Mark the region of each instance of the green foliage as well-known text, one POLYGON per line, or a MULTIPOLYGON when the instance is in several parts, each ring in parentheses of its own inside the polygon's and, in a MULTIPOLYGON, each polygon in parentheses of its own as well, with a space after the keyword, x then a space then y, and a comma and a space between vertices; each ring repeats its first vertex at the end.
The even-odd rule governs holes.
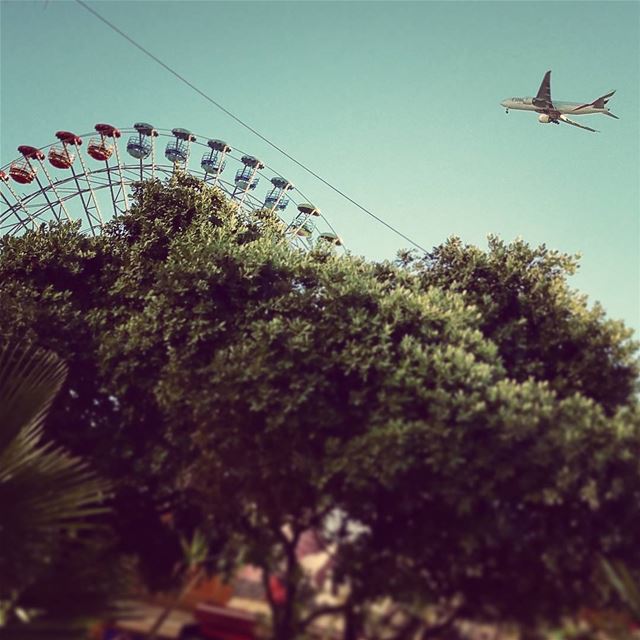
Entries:
POLYGON ((600 552, 640 569, 640 557, 629 532, 638 530, 639 419, 635 398, 637 363, 629 332, 568 288, 566 278, 576 267, 575 259, 518 242, 507 245, 493 238, 487 253, 452 239, 423 259, 406 256, 397 264, 374 264, 319 247, 305 254, 288 246, 277 219, 263 212, 244 218, 219 193, 188 177, 141 185, 133 211, 109 224, 99 238, 87 238, 66 224, 0 242, 0 293, 3 327, 69 354, 69 392, 54 407, 50 434, 87 457, 113 481, 121 547, 139 553, 149 583, 165 585, 181 556, 180 539, 196 541, 198 556, 217 557, 219 569, 250 561, 262 567, 274 615, 274 635, 281 640, 293 637, 324 610, 317 602, 318 582, 302 570, 295 551, 304 531, 317 530, 334 555, 325 580, 342 594, 341 611, 349 621, 345 637, 355 638, 368 607, 388 595, 416 610, 432 605, 465 617, 512 620, 530 625, 603 600, 593 576, 600 552), (278 575, 289 597, 282 603, 268 586, 270 575, 278 575), (69 415, 79 415, 89 427, 69 432, 64 426, 69 415))
MULTIPOLYGON (((64 355, 70 371, 67 386, 54 405, 47 426, 47 435, 90 462, 102 477, 110 478, 114 494, 112 523, 120 537, 122 552, 141 554, 141 570, 151 586, 164 587, 170 583, 174 565, 180 558, 179 534, 166 524, 162 516, 170 509, 179 525, 191 530, 197 523, 197 513, 182 491, 176 491, 172 461, 182 464, 182 458, 170 455, 172 446, 164 437, 164 422, 153 393, 155 362, 141 360, 134 376, 122 392, 113 382, 112 373, 101 363, 100 349, 106 350, 115 323, 125 322, 130 309, 134 309, 147 281, 152 281, 157 258, 162 258, 162 248, 174 232, 189 223, 194 210, 191 204, 199 201, 199 212, 211 217, 212 203, 217 206, 220 197, 209 191, 203 200, 196 182, 189 188, 163 188, 157 183, 146 185, 145 210, 136 209, 123 219, 114 221, 100 237, 82 236, 77 225, 53 224, 47 229, 17 237, 5 237, 0 240, 0 318, 7 339, 20 337, 64 355), (172 192, 188 199, 186 209, 170 206, 172 192), (157 198, 162 198, 163 216, 150 215, 159 205, 157 198), (69 428, 69 424, 85 426, 69 428)), ((128 354, 120 352, 119 361, 126 360, 128 354)))
MULTIPOLYGON (((612 422, 589 402, 577 397, 558 402, 552 393, 531 382, 521 386, 505 380, 490 391, 486 408, 457 421, 455 430, 439 437, 433 428, 428 437, 405 448, 398 439, 385 441, 384 449, 405 462, 408 472, 397 475, 391 487, 363 486, 350 513, 369 524, 372 534, 360 542, 359 558, 363 566, 371 556, 387 559, 379 568, 381 581, 385 574, 398 577, 396 593, 408 587, 407 598, 420 589, 436 603, 439 597, 464 595, 463 612, 475 618, 517 620, 531 627, 541 620, 554 620, 583 606, 600 606, 602 593, 593 579, 599 553, 605 550, 637 567, 640 560, 631 532, 638 529, 638 451, 640 421, 622 415, 612 422)), ((349 470, 352 486, 362 483, 358 460, 367 454, 359 451, 359 457, 352 455, 349 470)), ((368 590, 376 581, 370 572, 363 575, 361 589, 368 590)))
POLYGON ((508 244, 495 237, 490 237, 488 252, 463 243, 455 237, 435 249, 423 260, 405 256, 402 263, 410 268, 423 287, 436 286, 459 292, 480 311, 482 332, 499 347, 501 357, 509 375, 520 382, 530 378, 547 381, 560 396, 567 397, 577 392, 596 401, 611 415, 618 408, 632 401, 638 390, 638 370, 637 343, 631 340, 632 332, 619 321, 607 319, 601 306, 597 304, 589 309, 586 297, 569 288, 567 280, 578 269, 578 256, 571 256, 547 249, 544 245, 534 249, 520 239, 508 244))

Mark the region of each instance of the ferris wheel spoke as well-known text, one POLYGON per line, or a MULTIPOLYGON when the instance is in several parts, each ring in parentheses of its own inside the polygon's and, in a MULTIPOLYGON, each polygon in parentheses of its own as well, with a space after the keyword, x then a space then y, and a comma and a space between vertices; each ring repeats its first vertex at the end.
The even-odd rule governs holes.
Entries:
POLYGON ((88 191, 81 187, 78 175, 72 165, 71 170, 77 186, 78 195, 83 207, 87 219, 89 223, 92 235, 96 235, 97 231, 101 225, 100 223, 99 212, 92 190, 90 186, 88 191), (97 228, 94 229, 93 222, 93 218, 96 212, 98 213, 97 220, 97 228))
MULTIPOLYGON (((28 222, 33 222, 32 218, 23 218, 22 214, 18 213, 18 209, 10 209, 3 213, 0 217, 0 228, 11 227, 15 226, 22 227, 26 230, 28 230, 28 222), (13 222, 8 225, 1 225, 6 220, 10 220, 13 222), (17 219, 17 225, 15 220, 17 219)), ((8 203, 5 199, 3 195, 3 200, 8 203)))
POLYGON ((8 209, 4 210, 0 216, 0 223, 13 216, 18 219, 19 225, 27 229, 28 229, 26 221, 28 220, 31 224, 32 228, 35 228, 35 222, 27 208, 22 202, 12 187, 7 176, 2 172, 0 174, 2 183, 4 184, 16 202, 13 205, 10 200, 0 190, 0 194, 8 209), (24 213, 26 220, 22 218, 24 213), (22 210, 22 214, 18 212, 22 210))
POLYGON ((22 230, 29 230, 25 226, 19 223, 15 223, 10 225, 0 225, 0 230, 2 233, 2 235, 16 235, 22 230))
MULTIPOLYGON (((38 218, 42 217, 49 208, 49 205, 41 202, 39 204, 36 198, 31 200, 28 206, 34 210, 33 217, 38 218)), ((86 196, 89 192, 88 188, 81 188, 77 190, 68 192, 61 200, 62 204, 67 204, 71 201, 75 200, 78 195, 81 199, 83 195, 86 196)), ((56 185, 58 192, 60 192, 60 188, 56 185)), ((67 178, 66 181, 74 179, 72 178, 67 178)), ((38 193, 35 195, 42 195, 38 193)))
POLYGON ((155 148, 155 137, 157 137, 157 132, 155 132, 155 136, 151 136, 151 180, 155 179, 155 169, 156 165, 155 154, 156 153, 155 148))
MULTIPOLYGON (((87 221, 93 235, 96 235, 103 224, 103 219, 101 214, 100 207, 91 182, 91 174, 88 170, 78 145, 76 143, 77 155, 83 171, 82 176, 88 187, 88 191, 85 197, 81 195, 82 201, 85 211, 87 221)), ((79 178, 76 174, 75 169, 71 167, 79 192, 81 190, 79 178)))
MULTIPOLYGON (((54 216, 59 223, 62 218, 60 214, 63 210, 68 220, 72 220, 63 204, 61 206, 61 200, 54 187, 47 173, 48 180, 49 178, 50 187, 57 199, 56 205, 60 208, 56 209, 53 202, 49 198, 47 193, 49 189, 44 187, 38 177, 35 178, 40 187, 42 193, 47 201, 49 207, 54 216)), ((44 166, 42 162, 42 166, 44 166)))
POLYGON ((104 187, 109 187, 109 181, 106 172, 106 168, 102 168, 95 171, 91 172, 91 178, 93 185, 94 189, 100 189, 104 187))
POLYGON ((125 183, 130 186, 133 183, 137 183, 151 177, 151 167, 147 164, 142 163, 138 165, 126 165, 122 167, 125 183))
POLYGON ((116 161, 115 169, 118 176, 119 184, 116 185, 111 179, 111 171, 109 171, 109 181, 113 203, 113 211, 115 215, 123 213, 129 209, 129 203, 127 199, 127 189, 125 185, 124 178, 122 171, 122 167, 120 163, 120 155, 118 151, 118 145, 115 143, 116 161), (117 204, 122 201, 122 205, 117 204))
POLYGON ((109 164, 108 160, 105 160, 105 168, 107 179, 108 186, 111 196, 112 205, 114 217, 124 212, 119 205, 120 199, 120 190, 118 186, 112 178, 112 170, 109 164))

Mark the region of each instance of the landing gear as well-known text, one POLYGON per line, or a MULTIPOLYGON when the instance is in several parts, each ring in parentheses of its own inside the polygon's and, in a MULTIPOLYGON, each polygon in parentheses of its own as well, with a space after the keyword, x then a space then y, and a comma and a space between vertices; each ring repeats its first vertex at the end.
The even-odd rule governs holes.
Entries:
POLYGON ((509 113, 509 109, 507 108, 505 111, 506 115, 507 114, 509 113))

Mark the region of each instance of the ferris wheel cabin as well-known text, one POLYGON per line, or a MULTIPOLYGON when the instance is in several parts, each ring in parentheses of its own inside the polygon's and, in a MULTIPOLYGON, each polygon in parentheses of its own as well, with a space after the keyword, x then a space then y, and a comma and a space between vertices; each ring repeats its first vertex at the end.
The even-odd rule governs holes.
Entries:
POLYGON ((341 238, 334 232, 323 232, 319 234, 319 240, 323 241, 335 246, 341 246, 342 242, 341 238))
POLYGON ((44 153, 38 149, 34 147, 26 145, 19 145, 18 150, 22 155, 24 159, 15 161, 10 165, 9 174, 11 178, 20 184, 30 184, 36 177, 37 169, 32 165, 31 160, 35 160, 41 163, 45 158, 44 153))
POLYGON ((151 155, 153 147, 153 138, 159 135, 157 130, 151 125, 147 123, 135 123, 133 128, 137 131, 137 135, 129 137, 126 148, 129 155, 138 160, 146 159, 151 155))
POLYGON ((257 175, 258 170, 264 168, 264 164, 258 159, 252 156, 246 155, 240 159, 244 166, 237 171, 235 179, 237 190, 246 191, 255 189, 259 181, 259 177, 257 175))
POLYGON ((165 157, 175 165, 183 164, 183 165, 187 163, 189 156, 191 142, 196 141, 196 137, 188 130, 181 128, 174 128, 171 133, 175 136, 175 140, 168 143, 165 149, 165 157))
POLYGON ((289 198, 285 195, 287 191, 292 190, 295 186, 287 180, 281 177, 275 177, 271 179, 273 187, 266 197, 264 203, 265 208, 269 209, 272 211, 283 211, 287 206, 289 202, 289 198))
POLYGON ((301 216, 307 217, 312 216, 319 217, 321 212, 313 204, 307 203, 300 203, 297 208, 301 216))
POLYGON ((51 147, 48 154, 48 159, 51 165, 59 169, 70 169, 75 158, 75 153, 70 151, 69 147, 76 149, 82 144, 82 139, 78 136, 68 131, 58 131, 55 135, 62 144, 51 147))
POLYGON ((320 210, 310 203, 302 203, 297 206, 299 213, 291 226, 293 235, 296 235, 305 238, 310 237, 315 229, 315 226, 311 220, 311 217, 320 217, 320 210))
POLYGON ((311 221, 302 221, 296 220, 294 223, 293 234, 301 237, 306 238, 310 237, 313 233, 315 227, 311 221))
POLYGON ((88 154, 94 159, 98 161, 102 161, 106 162, 113 154, 115 150, 115 140, 121 137, 121 132, 115 127, 110 124, 96 124, 94 128, 99 135, 99 139, 95 137, 90 139, 87 149, 88 154))
POLYGON ((211 139, 207 141, 207 143, 211 150, 203 155, 201 161, 201 167, 206 174, 210 174, 213 176, 218 176, 224 169, 226 165, 225 157, 227 153, 231 152, 232 148, 224 141, 215 139, 211 139))

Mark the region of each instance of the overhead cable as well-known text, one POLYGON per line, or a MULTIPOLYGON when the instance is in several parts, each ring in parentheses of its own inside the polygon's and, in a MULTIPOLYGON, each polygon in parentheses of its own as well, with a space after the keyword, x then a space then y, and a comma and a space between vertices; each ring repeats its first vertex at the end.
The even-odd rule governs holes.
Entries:
POLYGON ((303 163, 299 161, 237 116, 199 88, 115 25, 99 13, 83 0, 74 1, 85 9, 170 73, 238 123, 258 137, 298 166, 371 217, 405 240, 418 249, 426 253, 426 249, 349 196, 326 180, 303 163))

